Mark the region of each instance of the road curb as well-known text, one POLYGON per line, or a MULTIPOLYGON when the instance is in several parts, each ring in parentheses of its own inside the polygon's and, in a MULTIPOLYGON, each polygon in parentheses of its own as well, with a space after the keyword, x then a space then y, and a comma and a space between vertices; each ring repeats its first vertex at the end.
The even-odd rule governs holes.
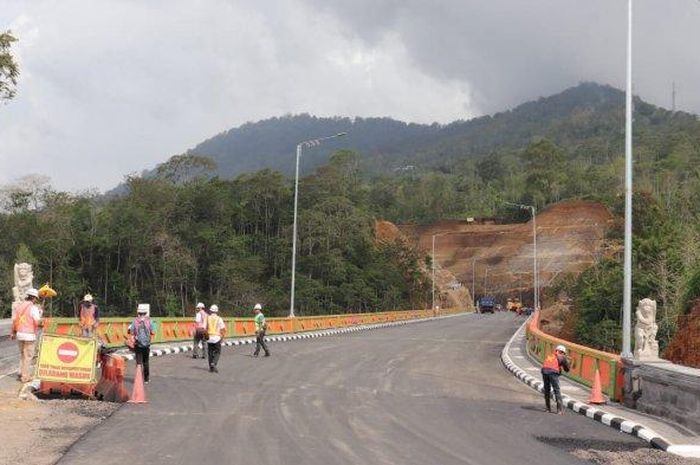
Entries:
MULTIPOLYGON (((442 316, 375 324, 361 325, 344 328, 276 335, 264 337, 266 342, 285 342, 351 333, 362 331, 378 329, 439 320, 461 316, 470 313, 468 312, 442 316)), ((193 350, 193 343, 184 343, 170 347, 166 347, 150 350, 150 356, 155 357, 189 352, 193 350)), ((248 344, 255 344, 256 338, 235 338, 233 339, 226 339, 222 342, 222 346, 240 346, 248 344)), ((134 360, 135 356, 132 352, 119 352, 119 354, 128 360, 134 360)))
MULTIPOLYGON (((685 457, 699 457, 700 447, 696 446, 674 445, 651 429, 643 425, 608 412, 595 406, 578 401, 562 393, 562 399, 566 407, 573 411, 619 431, 635 436, 651 444, 654 448, 685 457)), ((513 335, 504 347, 501 353, 501 360, 507 370, 524 383, 538 392, 543 393, 543 382, 527 373, 513 362, 508 353, 514 340, 525 327, 527 320, 513 335)))

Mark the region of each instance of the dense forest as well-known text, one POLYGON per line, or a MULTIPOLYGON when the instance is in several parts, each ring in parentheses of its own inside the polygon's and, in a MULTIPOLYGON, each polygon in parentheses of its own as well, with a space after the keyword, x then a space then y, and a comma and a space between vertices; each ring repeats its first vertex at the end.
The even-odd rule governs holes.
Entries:
MULTIPOLYGON (((52 315, 72 315, 78 299, 89 290, 108 314, 124 314, 133 311, 137 302, 151 302, 155 315, 182 315, 198 301, 220 304, 226 314, 249 314, 252 303, 263 302, 271 315, 284 315, 288 311, 291 258, 292 192, 290 181, 278 173, 266 170, 229 180, 201 177, 177 184, 167 176, 128 179, 128 195, 107 201, 91 196, 76 196, 44 189, 15 190, 5 197, 7 213, 0 216, 1 268, 10 271, 13 260, 27 260, 38 270, 38 282, 50 281, 60 294, 49 310, 52 315)), ((424 275, 422 257, 402 243, 374 243, 374 220, 365 207, 356 154, 340 151, 328 163, 300 182, 300 201, 297 289, 297 314, 302 315, 404 308, 425 308, 430 288, 424 275)), ((177 173, 190 160, 179 158, 178 164, 160 172, 177 173)), ((6 290, 11 288, 10 274, 4 273, 0 288, 6 290)), ((4 292, 2 307, 8 310, 10 294, 4 292)))
MULTIPOLYGON (((348 137, 306 152, 306 174, 300 184, 300 247, 298 299, 300 314, 419 307, 427 306, 429 283, 422 272, 429 260, 401 244, 379 244, 374 241, 373 223, 378 217, 396 222, 430 222, 441 219, 499 215, 525 220, 528 216, 503 205, 506 200, 534 204, 540 209, 562 199, 583 198, 601 201, 616 214, 620 224, 609 233, 607 255, 579 277, 562 277, 550 294, 567 294, 576 310, 575 337, 585 343, 608 349, 619 348, 622 276, 622 218, 624 95, 614 88, 587 83, 499 114, 441 126, 409 125, 386 119, 315 118, 307 115, 283 117, 250 124, 215 137, 183 155, 174 157, 147 175, 128 179, 122 196, 71 195, 44 189, 5 189, 0 224, 0 268, 9 270, 16 257, 26 257, 37 265, 42 280, 51 280, 62 294, 54 304, 56 314, 70 314, 76 297, 90 289, 111 314, 124 313, 138 301, 150 301, 162 314, 180 314, 198 300, 217 301, 235 314, 259 299, 280 316, 288 307, 293 183, 285 174, 293 161, 293 144, 308 137, 348 130, 348 137), (266 167, 274 168, 231 176, 235 172, 266 167)), ((686 312, 700 286, 700 124, 694 114, 671 112, 635 99, 635 155, 634 298, 651 297, 659 300, 660 338, 664 346, 674 333, 678 315, 686 312)))

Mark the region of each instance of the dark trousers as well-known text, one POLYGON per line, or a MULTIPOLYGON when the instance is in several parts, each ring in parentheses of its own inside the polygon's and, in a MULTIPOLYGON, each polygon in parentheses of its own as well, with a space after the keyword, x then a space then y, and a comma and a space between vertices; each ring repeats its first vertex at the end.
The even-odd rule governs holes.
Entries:
POLYGON ((134 350, 135 350, 135 360, 137 365, 142 365, 143 371, 144 382, 149 382, 149 365, 150 347, 140 347, 136 346, 134 350))
POLYGON ((221 341, 214 343, 210 343, 212 342, 207 343, 208 347, 209 367, 216 367, 218 363, 221 352, 221 341))
POLYGON ((558 411, 562 408, 563 404, 561 395, 559 377, 561 375, 555 374, 549 374, 543 373, 543 384, 545 403, 547 409, 550 409, 550 405, 551 390, 555 391, 554 392, 558 411))
POLYGON ((256 356, 260 353, 261 346, 264 351, 266 355, 269 355, 269 351, 265 341, 264 339, 265 337, 265 331, 261 331, 256 334, 256 348, 254 352, 254 356, 256 356))
POLYGON ((205 332, 199 331, 196 330, 194 334, 193 347, 193 355, 196 359, 199 355, 200 350, 199 347, 200 341, 202 344, 201 355, 202 359, 206 357, 207 349, 207 343, 204 339, 205 332))

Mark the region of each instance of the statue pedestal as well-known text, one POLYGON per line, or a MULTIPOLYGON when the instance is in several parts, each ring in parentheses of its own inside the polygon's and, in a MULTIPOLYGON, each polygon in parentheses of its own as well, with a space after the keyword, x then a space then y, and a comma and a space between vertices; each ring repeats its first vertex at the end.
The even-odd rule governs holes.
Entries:
POLYGON ((646 361, 623 359, 624 371, 624 377, 623 404, 630 408, 670 420, 687 427, 695 432, 700 434, 700 369, 691 368, 677 365, 665 360, 646 361))

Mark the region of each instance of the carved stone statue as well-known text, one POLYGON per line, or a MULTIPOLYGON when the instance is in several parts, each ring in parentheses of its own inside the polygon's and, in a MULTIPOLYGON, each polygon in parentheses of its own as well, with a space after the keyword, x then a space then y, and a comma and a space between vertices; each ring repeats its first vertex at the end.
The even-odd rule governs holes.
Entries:
POLYGON ((639 302, 636 310, 635 343, 634 357, 639 360, 646 361, 659 360, 659 346, 656 337, 658 329, 656 322, 657 303, 653 300, 646 298, 639 302))
POLYGON ((14 281, 15 285, 12 290, 14 299, 12 304, 13 314, 14 316, 14 311, 18 305, 25 300, 27 290, 33 286, 33 274, 32 265, 25 263, 14 264, 14 281))

